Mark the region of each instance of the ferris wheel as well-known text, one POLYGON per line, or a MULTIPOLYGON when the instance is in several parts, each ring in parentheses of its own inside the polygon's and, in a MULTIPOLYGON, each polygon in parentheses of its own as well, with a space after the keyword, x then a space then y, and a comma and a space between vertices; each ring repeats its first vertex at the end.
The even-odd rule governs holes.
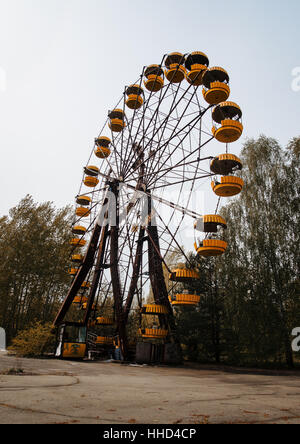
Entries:
MULTIPOLYGON (((201 257, 221 256, 228 248, 219 231, 226 228, 226 221, 217 214, 221 198, 234 196, 240 193, 245 183, 236 173, 243 168, 240 159, 229 152, 229 144, 238 140, 243 133, 242 112, 237 104, 228 100, 231 93, 228 74, 222 67, 209 67, 209 58, 202 52, 187 54, 175 52, 163 57, 160 63, 146 66, 135 82, 125 87, 121 99, 113 109, 109 110, 107 120, 95 140, 91 155, 86 165, 76 202, 76 211, 72 228, 72 267, 69 272, 72 277, 70 290, 53 324, 96 330, 95 343, 111 347, 114 337, 124 359, 128 359, 128 344, 126 328, 131 310, 139 310, 141 322, 138 334, 141 340, 162 341, 179 345, 174 322, 174 309, 179 306, 193 306, 198 304, 201 296, 193 293, 192 284, 199 276, 196 270, 182 264, 170 269, 169 258, 177 252, 189 263, 182 241, 188 226, 195 231, 195 250, 201 257), (212 192, 216 197, 216 213, 207 215, 199 213, 195 207, 196 193, 206 181, 211 181, 212 192), (221 143, 221 154, 212 155, 209 148, 213 140, 221 143), (141 320, 148 317, 158 317, 154 327, 141 320), (150 290, 153 301, 144 304, 150 290), (110 312, 105 310, 106 304, 113 299, 110 312)), ((62 333, 60 338, 62 348, 64 342, 62 333)), ((59 351, 63 357, 63 348, 59 351)))

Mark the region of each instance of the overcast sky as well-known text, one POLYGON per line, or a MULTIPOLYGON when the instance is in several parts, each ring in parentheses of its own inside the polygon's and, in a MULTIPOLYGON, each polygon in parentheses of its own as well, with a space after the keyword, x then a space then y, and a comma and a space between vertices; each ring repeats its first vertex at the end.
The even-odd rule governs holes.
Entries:
POLYGON ((178 0, 131 0, 127 2, 118 0, 0 0, 0 129, 1 169, 0 178, 1 194, 0 217, 29 192, 37 201, 52 201, 58 207, 73 203, 82 177, 82 167, 87 163, 94 141, 105 121, 108 109, 112 109, 122 95, 123 88, 138 78, 144 65, 160 62, 163 54, 175 51, 184 53, 200 50, 208 55, 211 66, 221 66, 228 70, 231 80, 231 99, 242 107, 244 114, 243 121, 245 128, 242 139, 234 145, 233 152, 238 154, 244 139, 262 134, 276 138, 284 146, 293 136, 299 136, 300 67, 297 80, 297 69, 300 65, 300 28, 299 24, 300 0, 224 1, 178 0))

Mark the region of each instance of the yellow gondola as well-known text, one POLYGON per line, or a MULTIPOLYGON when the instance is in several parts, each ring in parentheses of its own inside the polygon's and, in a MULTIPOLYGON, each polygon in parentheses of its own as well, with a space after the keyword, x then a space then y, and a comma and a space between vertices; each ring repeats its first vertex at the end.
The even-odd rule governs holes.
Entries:
POLYGON ((95 188, 99 183, 99 181, 96 177, 88 176, 86 177, 85 177, 84 181, 84 185, 91 188, 95 188))
POLYGON ((206 239, 201 242, 199 246, 195 243, 195 248, 197 252, 200 256, 207 257, 212 257, 219 256, 224 254, 228 246, 227 242, 226 242, 222 240, 212 239, 206 239))
POLYGON ((77 238, 74 238, 70 240, 70 245, 71 245, 75 247, 84 247, 86 244, 86 240, 77 238))
POLYGON ((201 296, 197 295, 189 294, 177 294, 176 293, 174 301, 171 297, 169 299, 173 307, 174 306, 194 306, 198 305, 201 299, 201 296))
POLYGON ((76 215, 81 218, 85 218, 90 216, 91 215, 91 211, 88 209, 84 207, 78 207, 76 210, 76 215))
POLYGON ((76 199, 76 203, 80 205, 87 206, 88 206, 92 203, 92 199, 90 197, 86 196, 78 196, 76 199))
POLYGON ((108 137, 102 136, 101 136, 96 139, 95 140, 96 147, 95 151, 95 155, 99 158, 102 159, 108 158, 110 156, 111 152, 110 148, 111 141, 108 137))
POLYGON ((211 105, 215 105, 219 103, 223 102, 227 100, 230 94, 229 80, 229 76, 227 72, 223 68, 217 67, 212 67, 205 72, 203 76, 203 86, 204 84, 203 92, 203 96, 207 103, 211 105))
POLYGON ((125 116, 123 110, 119 109, 115 109, 109 113, 110 122, 109 123, 109 128, 110 128, 112 132, 121 132, 126 127, 126 123, 124 122, 125 116))
POLYGON ((72 276, 75 276, 78 272, 79 268, 71 268, 68 270, 68 274, 72 276))
POLYGON ((183 54, 176 52, 175 52, 168 55, 165 61, 165 65, 167 69, 166 68, 165 75, 166 77, 170 83, 181 83, 184 79, 186 75, 186 69, 184 65, 185 63, 185 58, 183 54))
POLYGON ((149 304, 142 307, 141 312, 142 314, 147 315, 160 315, 162 314, 167 315, 168 313, 168 309, 166 306, 162 305, 149 304))
POLYGON ((73 254, 71 258, 72 262, 77 263, 82 263, 82 262, 84 258, 84 256, 79 254, 75 254, 74 256, 73 254))
POLYGON ((244 181, 240 178, 235 176, 225 176, 221 178, 221 183, 214 181, 211 184, 213 190, 216 195, 220 197, 231 197, 239 194, 242 190, 244 185, 244 181))
POLYGON ((227 228, 227 224, 225 220, 225 219, 218 215, 206 215, 201 218, 197 220, 194 226, 194 228, 198 231, 200 231, 206 233, 217 233, 219 227, 226 229, 227 228))
POLYGON ((210 168, 213 173, 216 174, 224 176, 231 174, 235 171, 238 170, 242 170, 243 166, 241 160, 236 156, 232 154, 226 153, 227 154, 222 154, 214 158, 211 163, 210 168))
MULTIPOLYGON (((101 147, 103 147, 108 148, 111 144, 111 139, 105 136, 101 136, 97 138, 96 137, 95 142, 96 146, 101 147)), ((118 111, 122 112, 122 114, 124 113, 120 110, 118 111)))
POLYGON ((168 335, 168 330, 162 329, 151 329, 147 328, 145 329, 141 329, 140 328, 139 333, 143 338, 154 339, 165 339, 168 335))
POLYGON ((85 227, 81 226, 74 226, 72 229, 72 233, 74 234, 83 236, 86 232, 87 230, 85 227))
POLYGON ((184 268, 178 268, 173 271, 172 272, 169 277, 170 281, 180 282, 184 283, 199 279, 200 277, 199 273, 198 272, 194 270, 190 270, 183 267, 184 268))
POLYGON ((98 317, 96 320, 96 325, 101 326, 113 326, 114 324, 114 320, 112 318, 106 317, 98 317))
POLYGON ((85 296, 83 296, 79 295, 75 297, 72 303, 74 305, 81 305, 82 303, 86 303, 88 302, 88 298, 85 296))
POLYGON ((209 64, 209 60, 207 56, 202 52, 197 51, 190 54, 187 58, 185 62, 185 68, 189 71, 186 75, 187 81, 195 86, 200 86, 203 82, 203 76, 208 68, 209 64))
POLYGON ((146 68, 146 69, 144 74, 147 80, 143 83, 148 91, 153 92, 157 92, 161 90, 163 88, 164 84, 163 72, 162 68, 158 65, 151 65, 146 68))
POLYGON ((144 102, 142 95, 143 94, 143 90, 139 85, 136 84, 129 86, 126 91, 126 94, 128 97, 126 101, 126 104, 130 109, 135 110, 141 108, 144 102))
POLYGON ((242 112, 240 108, 236 103, 232 102, 222 102, 213 109, 212 114, 213 120, 220 126, 213 126, 212 132, 215 138, 219 141, 223 143, 231 143, 237 141, 241 136, 243 132, 243 126, 240 120, 242 116, 242 112))
POLYGON ((111 150, 109 148, 103 147, 98 147, 95 149, 95 153, 96 157, 100 158, 101 159, 105 159, 109 157, 111 153, 111 150))
POLYGON ((87 176, 98 177, 98 176, 100 172, 99 168, 95 166, 91 165, 90 165, 86 167, 85 167, 84 171, 87 176))
POLYGON ((83 282, 81 286, 81 288, 85 288, 83 289, 90 288, 91 287, 91 283, 89 282, 83 282))

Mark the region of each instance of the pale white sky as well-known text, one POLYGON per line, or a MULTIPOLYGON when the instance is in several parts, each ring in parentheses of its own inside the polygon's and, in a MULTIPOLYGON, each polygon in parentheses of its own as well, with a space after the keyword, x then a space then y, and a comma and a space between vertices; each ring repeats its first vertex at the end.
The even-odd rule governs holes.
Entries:
POLYGON ((262 133, 277 138, 284 146, 293 136, 299 136, 299 115, 300 93, 292 89, 292 69, 300 66, 299 29, 300 0, 255 0, 244 2, 233 0, 208 2, 191 0, 114 1, 102 0, 0 0, 0 138, 1 160, 0 185, 1 189, 0 216, 5 214, 29 192, 37 201, 53 201, 57 207, 73 204, 82 176, 82 167, 87 163, 94 141, 105 121, 108 109, 112 109, 122 95, 124 87, 137 79, 144 65, 160 62, 163 54, 175 51, 184 53, 200 50, 209 56, 211 66, 223 66, 230 73, 232 93, 230 99, 240 104, 244 113, 243 121, 245 128, 243 138, 233 146, 232 151, 238 155, 243 139, 257 136, 262 133))

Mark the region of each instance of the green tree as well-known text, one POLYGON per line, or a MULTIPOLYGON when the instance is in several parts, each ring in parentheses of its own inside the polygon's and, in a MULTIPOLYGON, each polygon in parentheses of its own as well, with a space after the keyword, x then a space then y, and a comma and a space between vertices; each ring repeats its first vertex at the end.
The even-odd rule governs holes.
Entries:
POLYGON ((222 208, 221 213, 227 222, 228 228, 224 238, 228 241, 228 249, 225 255, 219 258, 210 258, 204 259, 194 256, 191 260, 200 273, 200 279, 196 286, 197 292, 204 294, 198 307, 192 310, 187 308, 178 309, 177 317, 178 327, 186 355, 190 359, 204 361, 225 362, 237 365, 286 364, 293 367, 293 355, 291 347, 291 331, 300 324, 299 239, 300 228, 299 223, 300 186, 299 167, 300 137, 293 139, 284 151, 274 139, 262 136, 257 140, 250 140, 244 145, 241 155, 244 168, 241 174, 245 182, 244 191, 222 208))
POLYGON ((195 292, 201 296, 199 307, 179 307, 176 309, 177 313, 177 322, 178 330, 186 357, 187 359, 205 362, 211 362, 220 363, 222 358, 223 348, 222 344, 223 340, 223 306, 224 294, 219 273, 219 259, 204 259, 191 254, 187 265, 198 270, 200 277, 198 281, 192 283, 188 289, 193 293, 195 292))
POLYGON ((11 209, 8 217, 0 218, 0 253, 1 257, 0 270, 0 324, 6 331, 9 342, 20 330, 23 330, 36 321, 47 322, 52 322, 60 302, 65 295, 71 280, 67 273, 69 262, 69 256, 70 250, 69 246, 71 219, 71 212, 69 207, 58 210, 49 202, 38 204, 34 202, 31 196, 26 196, 17 206, 11 209))
POLYGON ((293 354, 291 348, 291 332, 294 327, 300 325, 299 296, 296 291, 296 283, 299 273, 299 192, 300 188, 299 171, 299 138, 292 140, 285 152, 274 139, 262 136, 257 140, 249 140, 243 148, 241 157, 244 165, 242 176, 245 181, 245 186, 241 195, 224 208, 222 214, 228 222, 227 239, 229 243, 229 248, 221 264, 226 292, 226 323, 229 327, 227 340, 232 343, 235 357, 237 352, 241 360, 246 354, 251 361, 261 362, 280 361, 283 355, 288 366, 293 366, 293 354))

